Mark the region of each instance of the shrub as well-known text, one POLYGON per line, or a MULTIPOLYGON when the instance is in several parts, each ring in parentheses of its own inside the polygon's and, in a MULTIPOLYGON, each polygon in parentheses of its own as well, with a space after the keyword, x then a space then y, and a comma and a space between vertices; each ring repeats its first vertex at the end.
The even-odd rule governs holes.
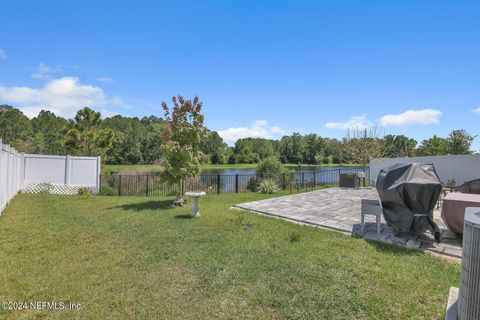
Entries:
POLYGON ((256 192, 258 187, 258 182, 256 178, 257 177, 252 177, 248 180, 246 188, 247 190, 252 192, 256 192))
POLYGON ((79 195, 83 195, 85 193, 90 193, 90 191, 88 187, 80 187, 79 189, 78 187, 77 194, 79 195))
POLYGON ((289 235, 289 241, 292 242, 299 242, 301 239, 301 235, 300 233, 296 231, 292 231, 289 235))
POLYGON ((274 179, 270 178, 265 178, 261 180, 258 186, 258 191, 259 193, 268 194, 272 194, 278 191, 279 189, 277 183, 274 179))
POLYGON ((83 199, 88 199, 90 196, 90 192, 89 188, 85 187, 80 187, 77 191, 78 194, 82 196, 80 197, 83 199))
MULTIPOLYGON (((270 156, 261 161, 257 166, 256 171, 257 175, 260 180, 267 178, 273 179, 273 180, 277 181, 277 186, 282 186, 280 185, 287 186, 291 182, 294 177, 294 170, 291 170, 283 166, 283 165, 278 158, 274 156, 270 156)), ((257 184, 257 191, 259 186, 257 184)))
POLYGON ((273 156, 264 159, 258 164, 256 168, 256 172, 257 176, 261 179, 268 178, 278 178, 282 173, 289 171, 282 164, 279 159, 273 156))
POLYGON ((100 195, 111 196, 116 195, 117 193, 115 189, 113 187, 109 186, 102 186, 100 189, 100 195))

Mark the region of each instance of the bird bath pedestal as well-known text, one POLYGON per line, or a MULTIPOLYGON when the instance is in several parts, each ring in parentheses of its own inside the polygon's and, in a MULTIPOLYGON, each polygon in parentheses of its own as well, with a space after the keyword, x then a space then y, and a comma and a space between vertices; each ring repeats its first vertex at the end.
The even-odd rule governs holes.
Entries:
POLYGON ((199 208, 198 200, 200 196, 204 196, 207 194, 204 192, 186 192, 185 195, 191 197, 193 201, 192 214, 193 217, 197 217, 200 215, 199 208))

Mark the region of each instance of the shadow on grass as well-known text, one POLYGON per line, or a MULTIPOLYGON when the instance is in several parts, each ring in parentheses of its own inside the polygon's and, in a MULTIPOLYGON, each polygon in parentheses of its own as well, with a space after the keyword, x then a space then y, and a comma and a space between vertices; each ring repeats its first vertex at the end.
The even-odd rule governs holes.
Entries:
POLYGON ((163 200, 159 201, 148 201, 128 204, 116 206, 111 209, 119 209, 140 212, 138 211, 153 210, 165 210, 172 209, 172 205, 173 201, 171 200, 163 200))
MULTIPOLYGON (((360 224, 354 224, 352 228, 352 235, 356 238, 363 238, 368 245, 372 246, 375 250, 379 252, 392 254, 399 255, 417 255, 422 254, 423 250, 419 249, 410 249, 405 247, 400 243, 391 243, 375 239, 371 236, 376 237, 376 223, 365 223, 365 232, 371 237, 369 238, 363 236, 360 232, 360 224)), ((394 237, 398 241, 405 240, 405 242, 408 238, 403 239, 399 237, 394 237)), ((381 239, 386 236, 383 232, 380 237, 381 239)), ((382 230, 385 226, 385 224, 382 224, 382 230)))
POLYGON ((424 254, 422 249, 408 249, 400 245, 381 242, 375 240, 365 239, 365 242, 374 247, 376 251, 383 253, 386 253, 398 255, 406 255, 411 256, 420 255, 424 254))
POLYGON ((190 214, 178 214, 180 215, 176 215, 175 218, 176 219, 191 219, 194 217, 190 214))

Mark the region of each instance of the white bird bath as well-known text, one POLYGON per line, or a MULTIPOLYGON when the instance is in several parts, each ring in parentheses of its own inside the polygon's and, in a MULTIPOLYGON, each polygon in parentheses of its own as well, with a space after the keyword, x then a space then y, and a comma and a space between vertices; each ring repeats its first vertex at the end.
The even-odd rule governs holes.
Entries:
POLYGON ((199 197, 205 196, 207 194, 204 192, 186 192, 185 195, 191 197, 193 201, 192 214, 193 217, 197 217, 200 216, 199 207, 198 201, 199 197))

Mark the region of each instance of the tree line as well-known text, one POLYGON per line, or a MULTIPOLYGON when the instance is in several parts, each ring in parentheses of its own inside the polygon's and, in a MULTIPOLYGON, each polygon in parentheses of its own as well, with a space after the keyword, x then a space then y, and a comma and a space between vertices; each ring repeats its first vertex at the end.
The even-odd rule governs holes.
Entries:
POLYGON ((439 137, 435 135, 418 143, 415 139, 402 135, 387 135, 380 137, 376 132, 374 128, 351 131, 342 139, 323 137, 313 134, 302 135, 296 132, 289 136, 285 136, 280 140, 270 140, 258 138, 249 138, 237 140, 229 162, 246 163, 256 163, 265 158, 274 155, 278 156, 283 163, 322 164, 343 164, 347 163, 364 164, 368 163, 371 157, 399 157, 428 156, 454 154, 472 154, 471 146, 475 137, 464 130, 454 130, 445 138, 439 137))
MULTIPOLYGON (((140 118, 134 117, 115 116, 102 119, 101 114, 88 107, 79 110, 73 119, 66 119, 50 111, 42 110, 36 117, 29 119, 18 109, 8 105, 0 105, 0 139, 22 152, 61 155, 81 155, 90 156, 101 155, 107 164, 153 164, 162 159, 162 146, 165 142, 162 134, 166 124, 165 119, 154 116, 140 118)), ((246 163, 257 163, 270 156, 277 156, 283 163, 306 164, 352 163, 367 164, 370 157, 394 157, 463 154, 472 153, 471 146, 475 137, 462 129, 454 130, 446 137, 433 136, 418 143, 415 139, 402 135, 387 135, 380 137, 374 128, 350 131, 343 139, 323 137, 313 134, 302 135, 297 132, 277 140, 258 138, 239 139, 233 147, 228 146, 216 132, 204 128, 199 147, 199 158, 201 163, 223 164, 246 163)))

